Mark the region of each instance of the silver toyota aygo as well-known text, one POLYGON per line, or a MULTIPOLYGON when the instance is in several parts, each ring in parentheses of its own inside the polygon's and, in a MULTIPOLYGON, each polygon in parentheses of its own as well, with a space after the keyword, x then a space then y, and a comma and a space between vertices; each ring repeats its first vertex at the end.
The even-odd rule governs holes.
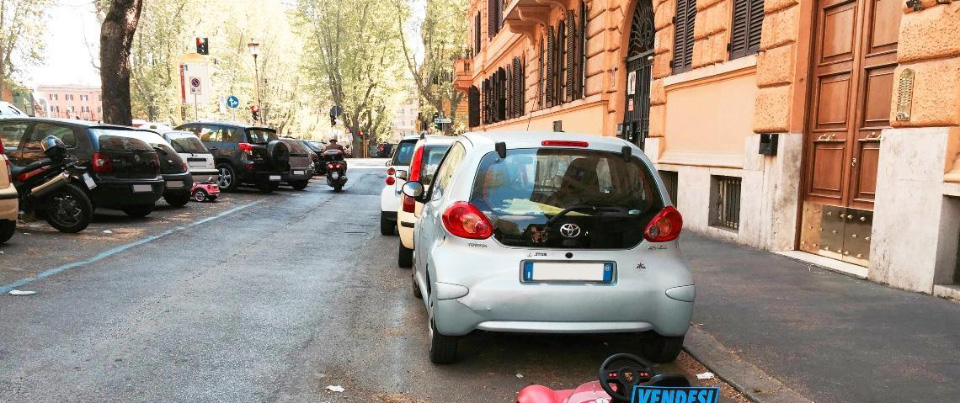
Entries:
POLYGON ((656 170, 639 148, 618 138, 550 133, 541 134, 500 132, 463 135, 455 142, 439 166, 428 192, 420 182, 406 182, 402 192, 425 203, 415 227, 413 294, 423 299, 428 313, 431 362, 442 364, 456 361, 459 338, 476 330, 521 333, 641 333, 640 352, 652 361, 669 362, 678 356, 691 319, 695 290, 694 279, 682 256, 677 242, 683 218, 674 207, 656 170))

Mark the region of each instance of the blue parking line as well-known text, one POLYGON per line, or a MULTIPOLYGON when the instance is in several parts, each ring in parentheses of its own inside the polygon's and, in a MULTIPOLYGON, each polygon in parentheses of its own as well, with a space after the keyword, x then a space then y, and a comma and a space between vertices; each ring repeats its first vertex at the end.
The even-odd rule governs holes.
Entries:
POLYGON ((131 243, 121 245, 100 253, 88 259, 70 263, 43 271, 32 277, 22 279, 6 285, 0 286, 0 294, 6 294, 12 290, 40 279, 46 278, 59 273, 75 268, 94 263, 134 247, 139 246, 174 233, 182 231, 234 213, 262 202, 261 200, 242 205, 234 208, 186 225, 176 227, 131 243))

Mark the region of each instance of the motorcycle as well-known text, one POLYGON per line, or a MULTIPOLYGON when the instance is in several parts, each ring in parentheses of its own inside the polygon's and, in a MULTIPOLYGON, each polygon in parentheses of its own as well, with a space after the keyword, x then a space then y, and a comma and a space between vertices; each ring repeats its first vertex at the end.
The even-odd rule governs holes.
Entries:
POLYGON ((31 163, 23 167, 11 167, 14 185, 19 195, 19 204, 22 211, 28 214, 41 213, 49 224, 61 232, 68 233, 80 232, 88 226, 92 219, 94 210, 93 205, 84 188, 92 190, 97 186, 84 167, 73 156, 67 156, 65 144, 58 138, 49 135, 40 144, 46 158, 31 163))
MULTIPOLYGON (((646 360, 631 354, 621 353, 608 357, 600 367, 598 380, 585 383, 575 389, 561 390, 553 390, 543 385, 530 385, 520 391, 517 398, 517 403, 564 403, 605 402, 626 403, 631 401, 635 386, 641 386, 665 388, 689 388, 691 384, 684 375, 655 374, 652 369, 652 364, 646 360)), ((702 401, 714 402, 718 391, 708 390, 696 392, 707 394, 714 394, 706 397, 702 401)))
POLYGON ((347 164, 344 158, 344 152, 340 150, 328 150, 323 152, 324 159, 322 162, 325 166, 326 176, 328 185, 334 188, 334 192, 340 192, 347 181, 348 180, 346 176, 347 164))

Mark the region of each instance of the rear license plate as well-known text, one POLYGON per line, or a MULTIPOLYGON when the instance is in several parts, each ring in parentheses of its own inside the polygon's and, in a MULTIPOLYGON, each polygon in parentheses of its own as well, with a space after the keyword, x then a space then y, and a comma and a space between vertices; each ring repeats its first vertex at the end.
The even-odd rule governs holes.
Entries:
POLYGON ((173 189, 179 188, 183 188, 185 182, 181 181, 167 181, 166 184, 167 188, 175 188, 173 189))
POLYGON ((523 270, 522 277, 524 282, 557 281, 590 282, 609 283, 613 282, 615 267, 614 263, 606 262, 539 262, 527 261, 523 263, 523 270))
POLYGON ((270 175, 269 178, 270 181, 281 181, 281 176, 279 175, 270 175))
POLYGON ((304 175, 305 173, 305 171, 299 170, 300 171, 297 170, 293 171, 293 175, 304 175))
POLYGON ((153 190, 152 186, 150 185, 138 184, 133 184, 132 187, 133 192, 137 193, 148 192, 152 192, 153 190))
POLYGON ((331 175, 331 178, 335 180, 339 179, 339 173, 335 172, 334 171, 331 175))
POLYGON ((192 168, 202 168, 206 167, 206 161, 204 160, 191 160, 188 165, 192 168))
POLYGON ((90 175, 87 173, 83 173, 82 177, 84 182, 88 189, 92 190, 93 189, 97 187, 97 185, 90 175))

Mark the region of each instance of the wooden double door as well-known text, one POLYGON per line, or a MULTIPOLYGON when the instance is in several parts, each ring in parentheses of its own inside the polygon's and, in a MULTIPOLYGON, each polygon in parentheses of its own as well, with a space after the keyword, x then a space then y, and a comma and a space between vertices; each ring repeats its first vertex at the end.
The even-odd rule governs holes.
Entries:
POLYGON ((896 63, 899 26, 903 5, 899 0, 818 0, 813 33, 814 39, 810 78, 811 82, 808 129, 805 135, 804 204, 801 234, 801 249, 866 266, 869 255, 870 226, 876 187, 881 130, 889 126, 896 63))

